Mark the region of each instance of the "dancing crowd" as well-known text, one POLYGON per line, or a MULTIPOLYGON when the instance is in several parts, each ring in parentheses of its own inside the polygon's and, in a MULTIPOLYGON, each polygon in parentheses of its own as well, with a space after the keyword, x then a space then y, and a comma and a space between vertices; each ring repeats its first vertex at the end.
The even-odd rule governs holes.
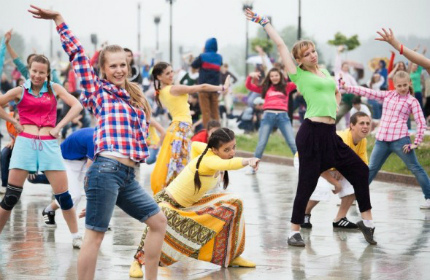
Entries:
POLYGON ((71 62, 63 75, 59 75, 46 56, 38 54, 29 55, 26 66, 10 44, 11 30, 5 34, 0 47, 0 72, 4 94, 0 96, 0 118, 5 120, 11 140, 4 148, 1 155, 3 197, 0 204, 0 235, 22 193, 25 181, 50 183, 55 199, 41 211, 45 225, 56 228, 55 211, 60 208, 70 230, 73 248, 80 249, 78 260, 78 279, 94 279, 98 253, 116 206, 143 224, 143 234, 130 268, 130 277, 157 279, 158 266, 169 266, 188 257, 226 267, 256 267, 255 263, 242 257, 245 247, 244 207, 240 195, 217 191, 218 186, 228 189, 229 172, 247 167, 247 174, 255 176, 270 136, 278 128, 295 157, 294 164, 298 173, 298 184, 292 211, 291 228, 286 241, 291 246, 305 247, 300 228, 311 228, 311 210, 321 201, 330 199, 332 192, 342 198, 339 210, 333 221, 333 228, 359 229, 370 246, 376 244, 369 185, 391 153, 395 153, 415 176, 422 189, 425 201, 420 207, 430 210, 430 179, 418 161, 414 151, 423 143, 430 103, 430 95, 422 95, 430 86, 422 87, 423 72, 430 72, 430 59, 398 41, 391 30, 382 29, 377 40, 390 44, 394 49, 387 70, 385 61, 381 60, 369 83, 359 86, 357 73, 350 74, 350 69, 356 66, 355 62, 341 60, 342 46, 338 49, 334 74, 320 66, 315 44, 308 40, 299 40, 290 50, 266 17, 249 10, 245 12, 247 19, 261 25, 280 53, 280 62, 273 63, 260 47, 256 47, 264 65, 246 78, 245 86, 251 93, 248 97, 248 106, 239 117, 239 127, 247 132, 258 131, 258 142, 253 158, 235 157, 236 143, 234 130, 225 127, 233 113, 232 84, 238 80, 229 70, 218 50, 216 37, 208 39, 203 52, 195 58, 187 57, 187 68, 180 76, 168 62, 154 61, 141 68, 134 62, 132 50, 116 45, 104 45, 90 57, 59 12, 32 6, 29 11, 36 19, 53 20, 64 51, 71 62), (150 178, 152 194, 143 189, 136 178, 135 168, 143 163, 155 165, 150 178), (2 74, 6 50, 16 66, 11 84, 2 74), (356 200, 362 219, 355 223, 347 219, 348 210, 356 200), (377 126, 376 143, 368 159, 366 136, 377 126), (295 136, 293 128, 293 113, 297 108, 300 116, 300 128, 295 136), (411 114, 416 124, 416 133, 412 142, 408 127, 411 114), (78 231, 78 217, 86 217, 84 238, 78 231), (80 214, 75 212, 85 190, 86 206, 80 214), (396 52, 408 60, 407 66, 403 61, 394 63, 396 52), (336 131, 336 125, 344 117, 345 129, 336 131), (162 124, 166 121, 170 123, 166 129, 162 124))

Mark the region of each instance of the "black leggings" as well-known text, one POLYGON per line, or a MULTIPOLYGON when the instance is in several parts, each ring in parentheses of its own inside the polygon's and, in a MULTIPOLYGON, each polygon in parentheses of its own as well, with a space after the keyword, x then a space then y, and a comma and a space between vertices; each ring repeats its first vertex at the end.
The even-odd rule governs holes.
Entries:
POLYGON ((299 177, 297 191, 294 203, 291 222, 295 224, 302 224, 304 221, 305 210, 310 197, 314 191, 321 173, 333 167, 337 169, 352 185, 354 189, 356 198, 359 205, 360 212, 364 212, 371 209, 368 178, 369 174, 368 166, 363 162, 357 154, 348 147, 336 133, 336 126, 317 122, 313 122, 309 119, 305 119, 298 132, 296 138, 296 143, 299 156, 299 177))

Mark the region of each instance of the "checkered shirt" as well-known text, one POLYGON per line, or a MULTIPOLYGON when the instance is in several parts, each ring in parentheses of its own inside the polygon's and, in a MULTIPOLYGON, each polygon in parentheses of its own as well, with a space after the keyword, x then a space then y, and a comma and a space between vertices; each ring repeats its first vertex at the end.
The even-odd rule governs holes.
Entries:
POLYGON ((84 107, 92 111, 97 119, 97 123, 94 134, 95 150, 95 155, 103 151, 114 151, 126 156, 137 162, 144 162, 144 159, 149 155, 146 141, 148 134, 148 125, 143 109, 131 106, 130 101, 131 97, 127 91, 114 85, 103 79, 99 79, 91 65, 90 60, 85 54, 82 45, 69 29, 65 22, 56 27, 60 36, 63 48, 69 56, 69 58, 72 63, 74 71, 80 80, 82 92, 80 99, 84 107))
POLYGON ((373 99, 379 101, 383 101, 383 107, 382 116, 376 138, 377 140, 391 142, 407 136, 409 136, 407 125, 407 121, 411 113, 414 115, 414 118, 417 125, 417 130, 414 143, 418 145, 423 141, 423 137, 426 127, 425 119, 421 108, 417 99, 409 94, 403 96, 399 94, 395 90, 391 91, 378 91, 367 88, 351 86, 346 89, 346 92, 360 95, 370 99, 373 99))

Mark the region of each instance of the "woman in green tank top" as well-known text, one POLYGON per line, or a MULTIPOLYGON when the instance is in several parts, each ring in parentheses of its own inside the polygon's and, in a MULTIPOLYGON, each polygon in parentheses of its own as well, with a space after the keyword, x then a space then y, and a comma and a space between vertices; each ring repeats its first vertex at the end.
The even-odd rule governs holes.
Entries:
POLYGON ((291 230, 288 241, 288 245, 304 247, 305 244, 300 234, 300 226, 303 222, 307 203, 316 186, 319 177, 322 172, 334 167, 353 185, 363 220, 356 224, 362 232, 367 242, 373 245, 377 243, 373 238, 374 228, 372 219, 368 178, 369 170, 366 164, 337 136, 335 124, 336 112, 342 96, 337 89, 336 82, 325 69, 320 69, 318 65, 318 54, 313 43, 307 40, 300 40, 293 47, 292 54, 298 65, 297 67, 290 54, 287 46, 266 17, 261 16, 248 9, 246 13, 247 19, 256 22, 263 26, 268 35, 276 45, 287 73, 292 81, 296 84, 298 90, 303 96, 307 104, 307 110, 304 121, 297 134, 296 141, 300 164, 298 186, 293 208, 291 223, 291 230))

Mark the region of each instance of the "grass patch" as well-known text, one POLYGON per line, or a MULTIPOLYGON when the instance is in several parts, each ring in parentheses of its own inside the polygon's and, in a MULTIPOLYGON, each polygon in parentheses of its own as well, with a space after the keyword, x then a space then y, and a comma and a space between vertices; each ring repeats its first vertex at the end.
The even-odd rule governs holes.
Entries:
MULTIPOLYGON (((278 131, 270 136, 268 143, 263 154, 280 156, 293 157, 291 151, 282 136, 278 131)), ((396 173, 409 175, 413 175, 406 167, 400 158, 396 154, 391 154, 380 170, 396 173)), ((415 150, 418 160, 429 176, 430 174, 430 144, 430 137, 426 136, 423 142, 418 150, 415 150)), ((258 142, 258 133, 248 135, 236 135, 237 149, 243 151, 254 152, 258 142)), ((368 154, 369 160, 375 141, 374 136, 368 136, 368 154)))

